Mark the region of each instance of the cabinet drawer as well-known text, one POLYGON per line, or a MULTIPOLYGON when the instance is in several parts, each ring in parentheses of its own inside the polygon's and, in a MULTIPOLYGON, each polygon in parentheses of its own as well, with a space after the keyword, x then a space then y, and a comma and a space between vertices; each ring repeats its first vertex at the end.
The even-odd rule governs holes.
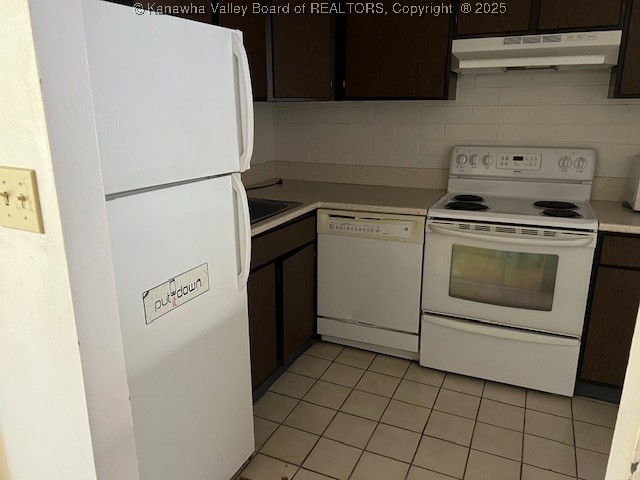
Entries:
POLYGON ((640 268, 640 238, 616 236, 607 236, 603 237, 603 245, 600 260, 600 264, 605 265, 640 268))
POLYGON ((315 215, 306 218, 297 222, 257 237, 252 240, 252 251, 251 270, 270 262, 279 257, 299 247, 311 242, 315 241, 316 229, 315 215))

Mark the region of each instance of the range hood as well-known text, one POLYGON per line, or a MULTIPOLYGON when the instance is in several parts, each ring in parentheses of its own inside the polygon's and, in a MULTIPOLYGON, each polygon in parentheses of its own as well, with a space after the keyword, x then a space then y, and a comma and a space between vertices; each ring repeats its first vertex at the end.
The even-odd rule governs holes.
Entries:
POLYGON ((483 38, 454 40, 452 46, 452 71, 463 74, 494 73, 512 70, 543 69, 557 70, 562 69, 585 69, 608 68, 617 64, 622 33, 619 29, 612 31, 577 32, 567 33, 483 38))

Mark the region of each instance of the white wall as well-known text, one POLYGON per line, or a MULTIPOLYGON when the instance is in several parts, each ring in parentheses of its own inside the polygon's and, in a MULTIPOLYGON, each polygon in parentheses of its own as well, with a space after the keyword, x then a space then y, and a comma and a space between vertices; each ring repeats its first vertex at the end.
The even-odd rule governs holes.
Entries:
POLYGON ((43 211, 45 234, 41 235, 0 228, 0 290, 3 298, 0 308, 0 476, 4 480, 31 479, 134 480, 138 478, 130 407, 111 262, 84 40, 80 0, 12 0, 0 3, 0 70, 0 158, 4 164, 35 168, 43 211))
POLYGON ((626 177, 629 162, 633 155, 640 153, 640 100, 608 100, 609 71, 591 71, 567 72, 514 72, 492 75, 458 76, 457 100, 453 101, 345 102, 301 104, 274 104, 274 161, 439 169, 448 168, 448 156, 452 145, 475 143, 482 144, 575 146, 596 148, 600 157, 596 175, 606 177, 626 177))
POLYGON ((44 222, 45 235, 0 228, 0 423, 0 476, 3 480, 78 479, 95 479, 89 424, 62 231, 34 49, 27 0, 11 0, 0 2, 0 124, 0 159, 3 164, 36 169, 44 222))

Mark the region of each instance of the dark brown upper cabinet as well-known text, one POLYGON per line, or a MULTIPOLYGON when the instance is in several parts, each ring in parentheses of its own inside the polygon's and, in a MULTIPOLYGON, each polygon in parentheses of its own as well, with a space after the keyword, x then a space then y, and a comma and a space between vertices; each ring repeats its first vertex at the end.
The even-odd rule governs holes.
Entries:
POLYGON ((456 32, 458 36, 468 36, 466 35, 478 36, 494 34, 502 34, 520 32, 525 32, 529 30, 532 4, 532 0, 504 0, 506 13, 494 13, 490 11, 485 13, 483 9, 466 14, 459 13, 456 32))
POLYGON ((615 71, 616 77, 619 77, 619 82, 616 82, 618 90, 616 96, 625 97, 640 97, 640 0, 634 0, 626 29, 626 42, 623 41, 623 47, 620 66, 615 71))
MULTIPOLYGON (((427 15, 420 17, 392 13, 394 1, 384 0, 383 4, 389 15, 346 13, 346 43, 344 85, 344 98, 349 99, 440 99, 448 97, 449 75, 449 53, 452 19, 450 14, 443 14, 439 16, 427 15)), ((409 0, 402 5, 422 5, 419 1, 409 0)))
POLYGON ((473 11, 468 14, 458 13, 457 20, 456 36, 502 36, 510 34, 535 34, 540 32, 613 29, 621 27, 625 0, 505 0, 503 2, 492 4, 472 3, 473 11), (504 3, 506 13, 494 12, 494 10, 504 3), (486 8, 488 13, 480 13, 486 8))
POLYGON ((224 12, 218 12, 218 25, 243 31, 243 39, 248 58, 252 83, 253 93, 256 100, 267 100, 267 66, 266 27, 268 19, 267 15, 263 13, 253 13, 252 8, 253 2, 249 0, 237 0, 232 5, 247 7, 247 13, 244 15, 238 13, 224 12))
POLYGON ((621 21, 623 0, 540 0, 540 12, 538 26, 539 30, 584 29, 608 27, 612 28, 620 25, 621 21))
POLYGON ((312 2, 302 1, 274 0, 273 5, 280 8, 288 4, 291 10, 287 13, 276 13, 272 15, 273 75, 273 98, 283 100, 328 100, 332 98, 333 86, 333 17, 329 14, 310 13, 312 2), (294 13, 293 8, 304 6, 304 13, 294 13))

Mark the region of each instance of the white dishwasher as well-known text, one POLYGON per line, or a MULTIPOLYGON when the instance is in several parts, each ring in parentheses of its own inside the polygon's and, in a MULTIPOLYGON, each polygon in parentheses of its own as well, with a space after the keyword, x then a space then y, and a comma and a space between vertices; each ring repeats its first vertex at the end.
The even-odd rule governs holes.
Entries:
POLYGON ((318 332, 325 340, 406 358, 417 359, 419 344, 420 301, 425 218, 416 216, 331 210, 318 210, 318 237, 318 299, 318 332))

